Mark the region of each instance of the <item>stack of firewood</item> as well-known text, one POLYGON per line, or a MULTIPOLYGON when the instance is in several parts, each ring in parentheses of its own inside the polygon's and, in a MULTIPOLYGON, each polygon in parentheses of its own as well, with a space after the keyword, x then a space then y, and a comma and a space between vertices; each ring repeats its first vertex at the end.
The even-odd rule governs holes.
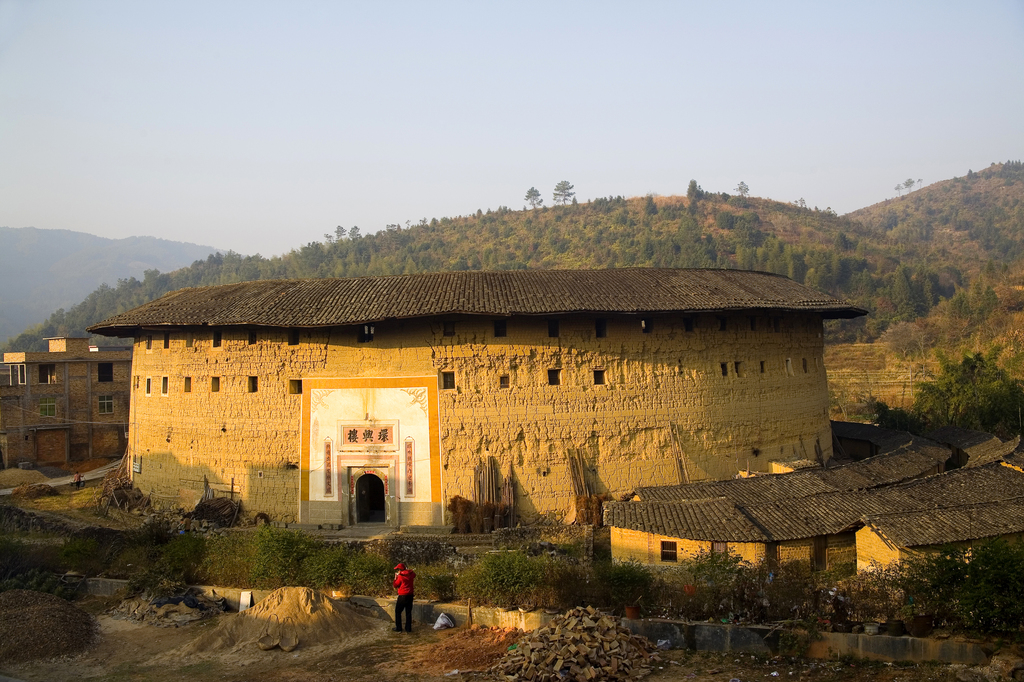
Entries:
POLYGON ((595 680, 635 680, 649 674, 651 662, 660 660, 656 653, 656 648, 648 639, 633 634, 613 617, 602 614, 592 607, 574 609, 557 618, 547 625, 530 633, 511 650, 489 671, 508 680, 528 680, 532 682, 552 682, 569 679, 584 682, 595 680))

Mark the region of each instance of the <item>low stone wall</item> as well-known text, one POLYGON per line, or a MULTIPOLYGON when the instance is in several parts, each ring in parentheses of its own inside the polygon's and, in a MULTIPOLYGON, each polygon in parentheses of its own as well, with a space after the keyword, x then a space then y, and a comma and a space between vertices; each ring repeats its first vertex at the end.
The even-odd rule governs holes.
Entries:
POLYGON ((536 526, 498 529, 492 533, 493 544, 496 549, 528 549, 531 545, 541 542, 547 542, 557 545, 581 545, 583 558, 593 558, 594 530, 593 525, 538 525, 536 526))
POLYGON ((56 514, 39 511, 31 511, 8 505, 0 505, 0 530, 11 532, 27 532, 50 533, 66 537, 87 538, 95 539, 99 544, 110 544, 124 537, 123 531, 81 523, 56 514))
POLYGON ((370 540, 354 540, 340 541, 336 543, 343 545, 354 551, 360 551, 385 557, 394 565, 400 562, 415 566, 431 563, 439 563, 447 561, 458 552, 455 546, 440 539, 397 539, 386 538, 370 540))

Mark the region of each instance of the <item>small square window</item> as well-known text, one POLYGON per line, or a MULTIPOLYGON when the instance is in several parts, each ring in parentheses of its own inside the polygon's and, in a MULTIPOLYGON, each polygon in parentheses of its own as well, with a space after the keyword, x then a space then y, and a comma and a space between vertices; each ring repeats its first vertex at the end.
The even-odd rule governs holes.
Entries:
POLYGON ((721 375, 724 377, 728 376, 728 363, 722 362, 724 363, 720 363, 720 365, 721 375))
POLYGON ((359 336, 359 342, 364 343, 373 341, 375 332, 375 326, 372 324, 363 324, 359 336))
POLYGON ((12 384, 22 385, 26 384, 26 364, 11 365, 11 380, 12 384))
POLYGON ((499 338, 507 336, 507 320, 494 320, 493 325, 494 337, 499 338))
POLYGON ((690 317, 685 317, 687 318, 683 318, 684 328, 686 332, 694 332, 694 318, 690 317))
POLYGON ((734 372, 737 377, 743 377, 742 368, 742 361, 734 361, 734 372))
POLYGON ((288 393, 294 395, 302 393, 302 379, 293 379, 289 380, 288 389, 288 393))
POLYGON ((100 395, 98 398, 98 414, 113 414, 113 395, 100 395))
POLYGON ((212 347, 221 347, 222 343, 222 331, 213 331, 212 347))
POLYGON ((53 384, 57 383, 56 370, 56 364, 41 364, 38 366, 39 374, 39 384, 53 384))
POLYGON ((641 331, 646 334, 651 333, 652 329, 652 320, 649 318, 642 318, 641 321, 641 331))
POLYGON ((719 331, 726 331, 727 329, 727 318, 723 317, 718 317, 719 323, 719 331))
POLYGON ((559 320, 548 320, 548 337, 553 338, 557 338, 559 335, 559 320))
POLYGON ((298 329, 290 329, 288 339, 288 345, 299 345, 300 337, 300 333, 298 329))
POLYGON ((455 336, 455 322, 443 322, 443 336, 455 336))
POLYGON ((192 392, 192 377, 186 375, 183 382, 183 392, 188 393, 192 392))
POLYGON ((760 360, 760 373, 763 374, 765 373, 765 368, 766 364, 764 360, 760 360))
POLYGON ((152 335, 147 335, 145 339, 145 346, 146 350, 151 350, 152 348, 152 342, 153 338, 152 335))
POLYGON ((595 320, 595 334, 596 338, 606 338, 607 334, 607 320, 603 318, 599 318, 595 320))
POLYGON ((170 346, 170 333, 164 333, 163 336, 163 348, 167 350, 170 346))
POLYGON ((248 334, 248 345, 252 345, 256 344, 257 340, 257 333, 251 330, 248 334))
POLYGON ((550 369, 547 371, 548 377, 548 384, 554 386, 560 385, 560 369, 550 369))
POLYGON ((661 562, 677 562, 677 543, 674 541, 661 541, 661 562))
POLYGON ((56 397, 45 397, 39 399, 39 412, 40 416, 56 417, 56 397))
POLYGON ((510 385, 510 379, 509 375, 501 375, 499 378, 499 389, 508 389, 510 385))
POLYGON ((808 373, 808 363, 806 358, 802 358, 802 368, 804 373, 808 373))
POLYGON ((446 390, 450 390, 455 389, 455 376, 454 372, 441 372, 442 384, 442 389, 446 390))
POLYGON ((168 395, 169 383, 169 378, 165 376, 161 378, 161 395, 165 396, 168 395))
POLYGON ((211 392, 215 393, 220 391, 221 381, 219 376, 211 377, 211 381, 210 388, 211 392))
POLYGON ((247 392, 252 393, 258 392, 258 376, 248 376, 247 383, 247 392))
POLYGON ((605 371, 604 369, 596 369, 593 371, 594 383, 596 385, 605 385, 606 382, 605 371))
POLYGON ((728 553, 728 542, 713 541, 712 543, 711 552, 714 554, 724 554, 728 553))
POLYGON ((194 345, 194 334, 191 332, 187 332, 185 335, 185 346, 188 348, 192 348, 194 345))
POLYGON ((113 382, 113 363, 98 363, 97 368, 97 378, 98 382, 113 382))
POLYGON ((145 395, 149 397, 152 393, 152 378, 147 377, 145 381, 145 395))

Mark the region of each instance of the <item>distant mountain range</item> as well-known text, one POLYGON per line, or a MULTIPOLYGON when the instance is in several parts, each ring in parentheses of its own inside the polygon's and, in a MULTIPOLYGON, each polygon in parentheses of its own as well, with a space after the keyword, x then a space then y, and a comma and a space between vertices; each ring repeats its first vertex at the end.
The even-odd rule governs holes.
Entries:
POLYGON ((90 325, 176 289, 249 280, 396 275, 435 271, 567 268, 672 267, 736 268, 774 272, 850 301, 871 311, 869 317, 829 324, 829 341, 873 341, 896 323, 916 323, 936 314, 944 321, 931 336, 936 345, 967 342, 977 330, 993 329, 994 317, 1023 305, 1024 288, 1017 273, 1024 271, 1024 164, 1013 160, 940 182, 840 217, 827 208, 705 191, 693 180, 685 196, 607 197, 583 203, 519 210, 502 207, 465 216, 437 218, 404 228, 396 225, 363 237, 355 227, 273 258, 220 253, 177 270, 145 273, 144 279, 124 279, 88 293, 79 288, 79 304, 56 313, 7 342, 7 351, 43 348, 43 337, 62 333, 82 333, 90 325))
POLYGON ((119 279, 144 277, 146 270, 174 270, 206 257, 217 250, 211 247, 147 237, 132 237, 121 239, 109 239, 74 231, 0 227, 0 345, 32 324, 40 322, 58 308, 67 308, 79 303, 101 284, 116 286, 119 279))

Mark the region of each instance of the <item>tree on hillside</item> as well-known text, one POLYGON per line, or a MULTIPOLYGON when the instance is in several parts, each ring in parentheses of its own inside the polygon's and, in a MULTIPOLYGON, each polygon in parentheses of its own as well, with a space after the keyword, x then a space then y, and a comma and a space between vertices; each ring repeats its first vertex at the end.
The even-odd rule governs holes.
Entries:
POLYGON ((904 181, 903 186, 909 193, 913 188, 916 183, 914 179, 910 178, 904 181))
POLYGON ((536 188, 531 186, 525 196, 525 200, 532 208, 536 209, 544 203, 540 193, 536 188))
POLYGON ((900 196, 903 189, 903 185, 904 184, 900 183, 895 186, 895 191, 897 191, 899 197, 900 196))
POLYGON ((749 193, 749 187, 745 182, 741 181, 737 186, 735 190, 740 196, 746 198, 749 193))
POLYGON ((556 184, 553 195, 554 202, 564 205, 569 203, 575 197, 574 186, 567 181, 563 180, 556 184))

